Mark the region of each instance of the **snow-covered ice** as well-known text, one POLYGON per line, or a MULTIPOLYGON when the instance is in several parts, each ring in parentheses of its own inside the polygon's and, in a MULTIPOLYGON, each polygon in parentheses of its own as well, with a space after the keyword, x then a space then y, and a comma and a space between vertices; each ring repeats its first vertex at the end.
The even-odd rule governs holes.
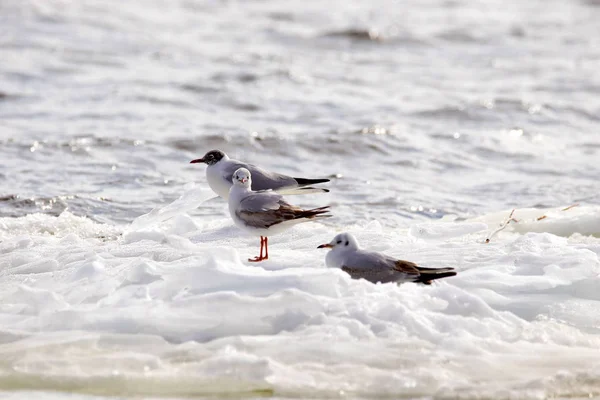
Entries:
MULTIPOLYGON (((325 268, 324 253, 315 246, 330 239, 338 229, 316 223, 301 225, 278 236, 272 246, 271 259, 257 265, 242 261, 256 248, 256 238, 245 235, 223 217, 198 221, 184 213, 170 213, 171 204, 121 230, 64 212, 59 216, 37 215, 0 219, 0 381, 15 387, 73 390, 92 394, 189 395, 273 393, 277 396, 374 396, 490 398, 583 397, 600 393, 600 319, 597 312, 600 300, 600 241, 592 236, 562 234, 583 226, 590 230, 600 213, 597 207, 580 207, 571 213, 548 210, 523 210, 522 215, 546 214, 544 232, 538 232, 533 221, 528 233, 518 224, 511 224, 486 244, 483 238, 502 218, 503 212, 467 221, 416 224, 405 230, 387 230, 376 222, 345 227, 366 247, 433 267, 454 266, 460 274, 431 285, 377 285, 350 279, 343 271, 325 268)), ((178 201, 183 210, 197 200, 183 196, 178 201)))

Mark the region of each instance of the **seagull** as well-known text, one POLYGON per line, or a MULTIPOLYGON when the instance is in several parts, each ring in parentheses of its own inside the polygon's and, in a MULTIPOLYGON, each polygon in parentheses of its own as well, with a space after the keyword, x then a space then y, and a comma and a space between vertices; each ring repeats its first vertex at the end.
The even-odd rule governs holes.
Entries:
POLYGON ((250 171, 253 179, 252 190, 266 190, 270 189, 287 194, 299 194, 323 192, 329 192, 329 189, 315 188, 308 186, 315 184, 329 182, 329 179, 317 179, 295 178, 285 175, 268 171, 254 165, 245 163, 234 159, 230 159, 225 153, 219 150, 211 150, 204 155, 204 157, 190 161, 190 163, 203 163, 207 164, 206 175, 208 183, 212 190, 220 197, 227 200, 229 195, 229 191, 232 185, 232 177, 234 172, 238 169, 243 167, 250 171))
POLYGON ((233 173, 232 186, 229 193, 228 202, 230 214, 235 224, 242 229, 254 235, 260 235, 261 239, 260 255, 247 261, 256 262, 268 259, 268 236, 279 233, 299 223, 331 216, 327 214, 329 206, 321 207, 307 210, 291 205, 285 201, 281 195, 271 191, 256 192, 251 189, 252 183, 252 177, 250 171, 245 168, 239 168, 233 173), (263 248, 266 253, 263 255, 263 248))
POLYGON ((457 275, 453 268, 422 268, 412 262, 400 260, 379 253, 361 250, 355 237, 348 233, 339 233, 330 243, 319 245, 318 248, 330 248, 331 250, 326 257, 326 265, 331 268, 340 268, 347 273, 354 279, 362 278, 374 283, 386 283, 393 282, 397 283, 414 282, 430 285, 433 280, 457 275))

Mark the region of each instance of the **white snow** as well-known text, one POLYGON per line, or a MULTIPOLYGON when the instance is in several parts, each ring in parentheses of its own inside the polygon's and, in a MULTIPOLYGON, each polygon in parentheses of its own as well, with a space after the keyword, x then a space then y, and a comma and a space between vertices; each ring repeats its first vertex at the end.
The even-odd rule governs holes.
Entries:
MULTIPOLYGON (((376 222, 334 228, 316 223, 303 224, 270 239, 270 260, 255 265, 244 261, 259 250, 259 240, 243 234, 226 218, 193 218, 169 205, 137 220, 126 228, 100 224, 65 212, 58 217, 42 215, 0 219, 0 383, 12 382, 17 388, 37 381, 42 388, 70 389, 85 386, 84 393, 119 394, 183 396, 222 393, 273 393, 278 396, 404 396, 545 398, 555 396, 581 397, 600 393, 600 319, 597 312, 600 301, 600 240, 588 235, 597 235, 599 208, 582 206, 566 210, 516 210, 516 220, 484 244, 485 236, 507 217, 510 210, 469 221, 416 224, 405 230, 387 230, 376 222), (325 250, 315 248, 343 229, 354 233, 363 246, 432 267, 455 266, 459 274, 428 287, 416 285, 377 285, 350 279, 344 272, 324 267, 325 250)), ((193 189, 176 201, 182 210, 191 210, 203 201, 193 189)))

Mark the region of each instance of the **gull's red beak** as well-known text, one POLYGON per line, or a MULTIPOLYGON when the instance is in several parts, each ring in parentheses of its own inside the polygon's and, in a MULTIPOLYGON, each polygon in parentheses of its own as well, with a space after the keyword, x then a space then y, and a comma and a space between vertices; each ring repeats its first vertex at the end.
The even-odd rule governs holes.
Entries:
POLYGON ((249 180, 246 178, 242 178, 241 182, 244 183, 245 183, 249 180))
POLYGON ((332 248, 334 247, 330 244, 322 244, 317 247, 318 248, 332 248))
POLYGON ((200 158, 198 159, 196 159, 189 162, 191 163, 203 163, 205 162, 204 158, 200 158))

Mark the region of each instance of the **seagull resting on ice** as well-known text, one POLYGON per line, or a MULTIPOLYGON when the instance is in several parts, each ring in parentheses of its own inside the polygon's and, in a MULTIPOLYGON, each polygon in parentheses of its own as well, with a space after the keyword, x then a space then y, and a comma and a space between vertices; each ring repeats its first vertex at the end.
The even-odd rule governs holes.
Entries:
POLYGON ((408 261, 399 260, 383 254, 361 250, 355 237, 348 233, 340 233, 329 243, 318 246, 318 248, 330 248, 331 250, 326 257, 326 265, 331 268, 340 268, 347 273, 354 279, 362 278, 374 283, 380 282, 385 283, 393 282, 397 283, 414 282, 430 285, 433 280, 457 275, 453 268, 424 268, 408 261))

